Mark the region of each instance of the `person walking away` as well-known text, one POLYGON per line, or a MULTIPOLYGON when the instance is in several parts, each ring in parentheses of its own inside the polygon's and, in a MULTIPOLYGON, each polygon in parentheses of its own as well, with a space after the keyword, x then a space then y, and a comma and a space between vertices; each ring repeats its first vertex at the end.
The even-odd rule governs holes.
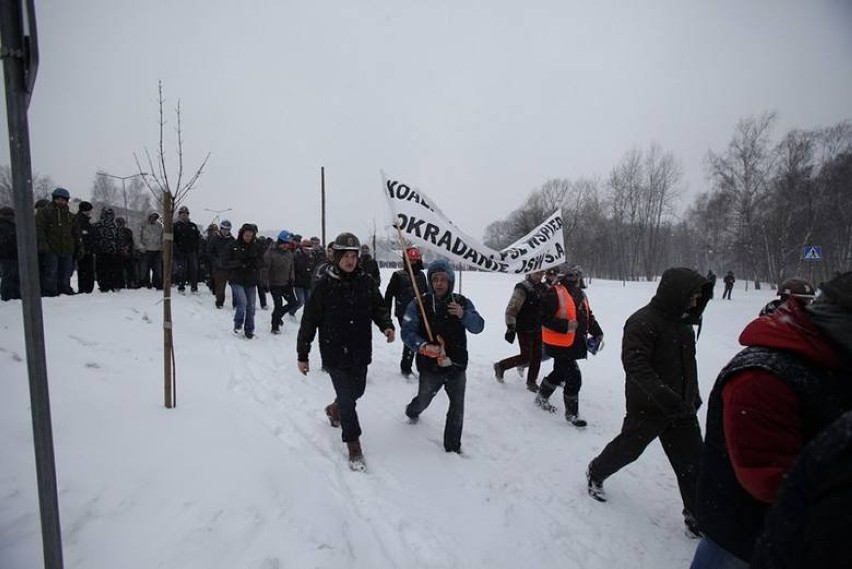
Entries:
POLYGON ((187 206, 180 206, 178 210, 178 219, 173 223, 174 245, 174 257, 176 272, 176 283, 178 287, 178 292, 184 292, 188 281, 192 293, 198 292, 198 254, 201 237, 200 232, 196 224, 189 219, 190 212, 187 206))
POLYGON ((665 453, 675 473, 683 506, 683 515, 687 536, 698 538, 701 534, 695 519, 696 488, 701 447, 701 433, 696 414, 701 403, 698 385, 694 326, 700 326, 703 312, 709 299, 710 283, 696 271, 686 268, 670 268, 663 273, 656 292, 650 303, 629 316, 624 327, 621 358, 625 373, 626 412, 621 431, 587 467, 588 494, 600 502, 606 501, 603 482, 622 468, 636 460, 654 439, 659 438, 665 453))
POLYGON ((697 516, 704 538, 697 548, 692 567, 698 569, 725 567, 747 567, 752 560, 755 542, 763 530, 767 512, 776 499, 782 482, 802 449, 842 414, 852 409, 852 271, 821 284, 817 295, 810 305, 787 301, 767 316, 757 318, 746 326, 738 339, 744 347, 721 371, 709 396, 705 439, 702 450, 697 499, 697 516))
POLYGON ((546 411, 555 412, 556 408, 549 402, 549 398, 559 386, 563 385, 563 400, 565 407, 565 419, 575 427, 582 428, 587 426, 587 421, 579 416, 579 392, 582 385, 582 375, 577 363, 577 359, 586 359, 588 352, 587 336, 591 336, 596 346, 602 345, 604 335, 590 307, 588 299, 582 289, 582 269, 576 265, 567 270, 553 286, 543 295, 542 310, 542 340, 546 354, 554 359, 553 371, 544 378, 534 401, 537 406, 546 411))
POLYGON ((37 211, 35 220, 38 248, 43 269, 41 282, 42 296, 52 297, 61 294, 71 295, 75 294, 70 284, 75 254, 82 250, 78 227, 68 206, 70 194, 65 188, 57 187, 51 194, 52 200, 37 211))
POLYGON ((505 371, 520 366, 527 366, 527 389, 535 393, 539 390, 537 380, 540 369, 542 352, 542 300, 548 289, 542 281, 544 271, 537 271, 527 275, 524 280, 516 284, 505 311, 506 332, 503 337, 511 345, 517 336, 520 354, 494 363, 494 370, 497 381, 503 383, 505 371))
MULTIPOLYGON (((389 312, 391 312, 392 304, 396 303, 393 311, 401 330, 406 309, 415 296, 415 289, 403 257, 403 268, 396 271, 392 274, 384 295, 384 299, 389 312)), ((427 286, 426 276, 423 271, 423 264, 420 250, 415 247, 408 247, 404 254, 408 258, 419 294, 425 293, 427 286)), ((411 376, 415 353, 403 342, 402 354, 400 362, 400 373, 407 378, 411 376)))
POLYGON ((264 265, 268 281, 268 285, 274 306, 271 318, 271 333, 280 335, 280 328, 283 322, 283 317, 289 310, 292 303, 296 302, 295 296, 293 292, 293 285, 295 274, 292 247, 292 237, 289 231, 283 229, 277 237, 276 244, 268 249, 264 255, 264 265))
POLYGON ((784 281, 779 285, 777 290, 778 298, 774 299, 766 304, 760 311, 759 316, 765 316, 775 311, 782 303, 787 301, 792 298, 803 306, 809 305, 815 295, 815 290, 812 284, 806 280, 798 277, 792 277, 784 281))
POLYGON ((405 408, 405 413, 411 422, 416 422, 441 388, 445 389, 449 402, 443 437, 444 451, 461 454, 461 438, 463 427, 466 374, 469 358, 467 347, 467 332, 478 335, 484 328, 484 320, 477 311, 472 301, 460 294, 454 293, 455 273, 447 261, 440 259, 431 263, 427 272, 427 281, 431 289, 422 297, 425 321, 417 302, 409 302, 403 321, 401 333, 403 340, 412 351, 417 353, 416 363, 419 374, 419 384, 418 393, 405 408))
POLYGON ((364 394, 368 367, 372 359, 372 344, 371 321, 382 331, 388 343, 394 342, 395 330, 375 281, 363 271, 358 262, 360 244, 356 236, 344 231, 333 242, 334 264, 320 276, 310 300, 303 313, 297 339, 297 368, 305 376, 310 370, 309 355, 315 335, 319 331, 320 354, 324 367, 330 375, 336 396, 334 401, 326 407, 325 412, 332 426, 342 428, 342 441, 347 444, 349 465, 352 470, 365 471, 366 465, 360 441, 362 432, 356 408, 357 400, 364 394))
POLYGON ((255 315, 256 295, 262 261, 260 247, 256 240, 257 230, 256 224, 244 223, 240 229, 237 237, 231 246, 226 266, 229 270, 229 280, 235 305, 234 324, 234 333, 239 334, 242 330, 246 339, 250 339, 254 337, 255 324, 254 319, 255 315))
POLYGON ((158 212, 150 212, 145 221, 140 225, 140 247, 143 257, 141 264, 140 279, 141 286, 162 290, 163 283, 162 276, 163 265, 162 254, 162 245, 164 228, 158 212))
POLYGON ((724 287, 722 299, 726 299, 731 300, 731 293, 733 289, 734 284, 736 280, 732 271, 728 271, 723 279, 724 287))
POLYGON ((15 220, 13 208, 5 206, 0 208, 0 300, 5 301, 21 298, 15 220))

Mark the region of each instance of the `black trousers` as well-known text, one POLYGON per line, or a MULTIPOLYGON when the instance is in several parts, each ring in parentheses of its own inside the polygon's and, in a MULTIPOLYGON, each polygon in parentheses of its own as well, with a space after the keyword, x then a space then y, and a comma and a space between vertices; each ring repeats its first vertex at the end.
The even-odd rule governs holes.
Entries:
POLYGON ((589 465, 589 472, 592 478, 601 482, 625 466, 635 461, 655 438, 659 438, 668 459, 676 476, 685 511, 694 516, 700 454, 702 446, 702 439, 697 417, 693 415, 675 420, 670 419, 657 411, 628 412, 624 419, 621 431, 589 465))
POLYGON ((517 332, 517 339, 520 350, 520 354, 500 361, 498 365, 504 371, 514 368, 520 365, 528 365, 527 374, 527 384, 535 384, 540 370, 542 355, 542 348, 541 331, 540 330, 532 331, 517 332))
MULTIPOLYGON (((271 318, 271 328, 275 330, 279 329, 282 324, 284 314, 288 313, 291 306, 296 301, 292 286, 284 286, 274 285, 269 287, 269 291, 272 297, 274 307, 271 318)), ((262 288, 258 286, 259 291, 262 288)))
POLYGON ((339 411, 343 442, 357 441, 362 433, 356 410, 356 402, 364 394, 366 383, 367 365, 358 365, 353 367, 341 368, 326 368, 331 378, 336 394, 336 401, 339 411))
POLYGON ((78 293, 89 293, 93 292, 95 283, 95 258, 93 254, 89 253, 84 256, 77 261, 78 293))

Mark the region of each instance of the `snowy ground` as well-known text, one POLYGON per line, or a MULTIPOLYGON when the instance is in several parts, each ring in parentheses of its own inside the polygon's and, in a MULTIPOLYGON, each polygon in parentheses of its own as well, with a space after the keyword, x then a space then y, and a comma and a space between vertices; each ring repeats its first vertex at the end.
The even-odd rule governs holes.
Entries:
MULTIPOLYGON (((560 396, 553 397, 561 412, 551 416, 534 407, 523 380, 511 370, 502 386, 493 379, 492 363, 514 352, 504 341, 503 312, 515 279, 504 275, 463 273, 463 290, 487 321, 484 333, 471 337, 463 456, 444 453, 441 441, 447 397, 441 392, 416 425, 407 424, 402 410, 417 388, 398 375, 399 340, 388 346, 377 333, 366 394, 359 403, 368 474, 350 472, 339 432, 326 423, 322 408, 334 398, 329 378, 318 370, 302 377, 295 368, 296 323, 286 323, 281 337, 268 334, 270 312, 258 311, 258 337, 250 342, 232 334, 230 310, 215 310, 210 293, 175 298, 178 407, 169 411, 162 406, 161 305, 155 292, 144 290, 43 300, 65 564, 68 568, 346 568, 687 567, 697 542, 684 537, 676 481, 657 441, 637 461, 606 481, 610 501, 602 505, 586 496, 584 474, 587 463, 619 430, 624 410, 623 377, 619 357, 623 321, 652 296, 656 284, 594 281, 586 292, 607 337, 605 350, 581 365, 584 376, 580 410, 591 426, 580 432, 562 419, 560 396)), ((27 378, 19 301, 0 303, 0 567, 11 569, 41 566, 41 545, 27 378)), ((705 399, 717 371, 738 350, 737 334, 772 295, 772 291, 744 291, 738 282, 732 301, 712 300, 698 346, 700 379, 705 399)), ((315 345, 311 364, 320 368, 315 345)))

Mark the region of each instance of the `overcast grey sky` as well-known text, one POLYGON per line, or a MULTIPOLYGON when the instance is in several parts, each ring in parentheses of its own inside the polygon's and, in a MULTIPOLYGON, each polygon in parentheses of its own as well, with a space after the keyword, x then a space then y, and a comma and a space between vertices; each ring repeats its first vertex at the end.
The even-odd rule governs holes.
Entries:
MULTIPOLYGON (((646 148, 654 140, 681 160, 687 196, 706 190, 703 162, 708 149, 721 150, 731 138, 738 118, 773 110, 779 112, 778 130, 827 126, 852 116, 852 0, 668 1, 343 0, 311 1, 37 0, 41 63, 30 113, 34 170, 82 197, 88 197, 96 169, 123 176, 137 172, 132 153, 157 146, 157 80, 164 81, 167 116, 174 127, 174 104, 181 99, 186 163, 194 169, 208 150, 212 155, 206 171, 186 203, 199 224, 212 218, 204 209, 234 208, 227 215, 236 224, 251 220, 263 228, 287 228, 305 234, 319 234, 319 169, 326 166, 330 236, 346 228, 366 238, 374 221, 381 233, 390 220, 381 190, 379 169, 422 188, 465 232, 480 236, 485 226, 520 205, 531 190, 552 177, 605 176, 631 147, 646 148)), ((8 163, 8 144, 4 137, 0 163, 8 163)))

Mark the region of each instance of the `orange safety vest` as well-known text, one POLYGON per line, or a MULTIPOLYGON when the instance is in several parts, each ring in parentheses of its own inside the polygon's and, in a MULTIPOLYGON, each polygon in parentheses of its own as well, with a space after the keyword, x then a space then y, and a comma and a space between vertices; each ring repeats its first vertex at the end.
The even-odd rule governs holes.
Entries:
MULTIPOLYGON (((561 283, 554 286, 558 301, 558 305, 554 316, 559 319, 563 319, 573 321, 577 321, 577 310, 573 298, 567 290, 561 283)), ((569 347, 573 345, 575 337, 575 331, 570 331, 565 333, 561 333, 542 325, 542 342, 552 346, 569 347)), ((585 298, 583 303, 587 313, 589 312, 588 300, 585 298)))

